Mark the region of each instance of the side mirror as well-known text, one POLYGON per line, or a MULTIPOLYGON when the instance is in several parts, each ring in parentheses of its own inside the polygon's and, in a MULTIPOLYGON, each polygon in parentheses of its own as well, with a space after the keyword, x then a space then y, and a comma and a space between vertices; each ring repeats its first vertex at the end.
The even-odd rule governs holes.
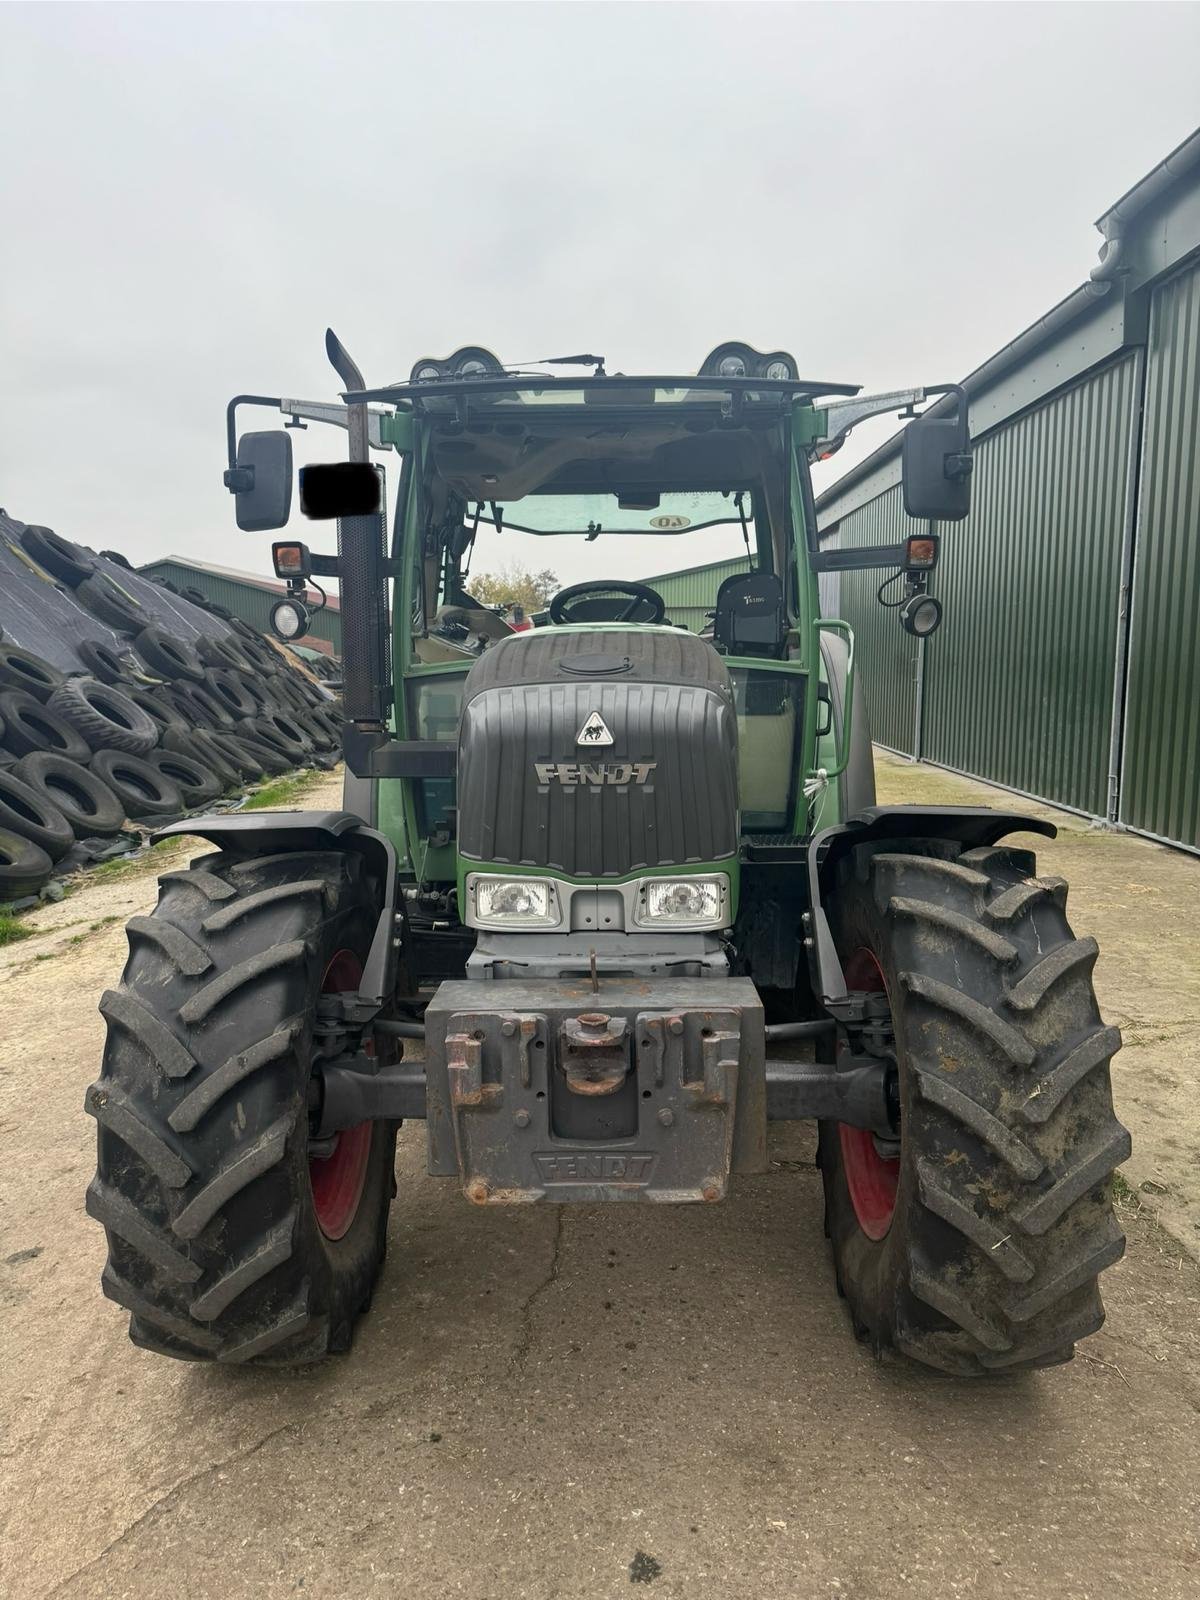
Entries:
POLYGON ((904 508, 909 517, 941 521, 960 521, 970 513, 972 454, 966 399, 963 390, 958 389, 956 414, 949 418, 928 413, 909 422, 902 436, 902 475, 904 508))
POLYGON ((292 439, 285 431, 278 430, 244 434, 239 441, 235 466, 224 474, 225 485, 235 496, 236 525, 243 531, 262 531, 283 528, 289 521, 292 489, 292 439))

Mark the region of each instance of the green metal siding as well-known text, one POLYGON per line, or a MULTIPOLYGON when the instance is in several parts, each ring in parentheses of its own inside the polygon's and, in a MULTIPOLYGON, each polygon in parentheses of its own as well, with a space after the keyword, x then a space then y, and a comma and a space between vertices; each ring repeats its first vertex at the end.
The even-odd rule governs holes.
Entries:
POLYGON ((1200 849, 1200 467, 1197 444, 1200 434, 1200 268, 1199 264, 1162 284, 1153 294, 1147 355, 1146 398, 1138 527, 1135 548, 1133 598, 1120 819, 1131 826, 1200 849))
POLYGON ((726 577, 746 572, 747 564, 744 556, 719 563, 715 563, 688 570, 670 572, 642 580, 661 595, 667 607, 667 619, 682 624, 697 633, 702 631, 708 621, 706 614, 714 608, 718 588, 726 577))
POLYGON ((937 763, 1093 814, 1106 813, 1122 542, 1126 519, 1138 359, 1130 354, 986 436, 976 444, 972 514, 964 523, 942 526, 942 558, 934 586, 946 609, 943 627, 926 645, 922 755, 937 763))
MULTIPOLYGON (((861 676, 874 741, 898 752, 916 755, 918 641, 900 627, 897 610, 880 606, 876 595, 886 571, 840 573, 838 599, 824 610, 834 609, 851 624, 855 635, 857 668, 861 676)), ((899 484, 842 519, 835 540, 826 542, 827 549, 899 542, 910 535, 928 532, 928 524, 909 518, 904 511, 899 484)), ((902 586, 896 583, 886 593, 886 598, 898 599, 902 586)))
MULTIPOLYGON (((264 633, 268 633, 271 608, 283 593, 266 590, 178 562, 163 559, 140 568, 144 576, 166 578, 181 590, 194 586, 213 603, 219 604, 264 633)), ((329 610, 314 613, 308 636, 329 640, 338 655, 341 651, 341 626, 339 613, 329 610)))

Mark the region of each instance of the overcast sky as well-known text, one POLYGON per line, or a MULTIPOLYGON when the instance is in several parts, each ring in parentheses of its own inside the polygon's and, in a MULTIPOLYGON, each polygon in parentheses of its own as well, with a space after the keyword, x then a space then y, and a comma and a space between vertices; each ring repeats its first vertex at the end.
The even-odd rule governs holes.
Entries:
MULTIPOLYGON (((1084 279, 1100 244, 1091 222, 1200 122, 1200 7, 1195 5, 607 4, 0 6, 0 503, 15 516, 142 562, 170 552, 266 571, 271 535, 239 535, 222 481, 224 403, 238 391, 334 398, 322 333, 332 323, 373 384, 405 377, 415 358, 479 341, 510 362, 587 348, 621 371, 691 370, 723 338, 792 350, 804 374, 880 387, 958 379, 1084 279)), ((321 456, 340 454, 342 436, 312 429, 321 456)))

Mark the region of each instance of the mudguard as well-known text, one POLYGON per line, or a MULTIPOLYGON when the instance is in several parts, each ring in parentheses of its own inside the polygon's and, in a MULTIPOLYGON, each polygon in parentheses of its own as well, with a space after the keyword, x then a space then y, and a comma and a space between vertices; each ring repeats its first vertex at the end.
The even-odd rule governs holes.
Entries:
POLYGON ((268 851, 345 850, 364 854, 380 883, 381 899, 380 912, 360 984, 359 999, 364 1006, 380 1008, 393 993, 396 958, 394 935, 397 889, 397 858, 391 840, 347 811, 290 811, 253 812, 191 817, 159 829, 151 835, 152 843, 174 836, 193 835, 208 840, 224 850, 249 855, 268 851))
POLYGON ((1032 832, 1054 839, 1058 830, 1052 823, 1022 813, 979 807, 928 807, 914 806, 867 807, 846 821, 826 828, 814 835, 808 847, 807 864, 810 903, 805 944, 815 997, 836 1015, 838 1006, 848 1003, 847 985, 823 905, 823 897, 835 891, 837 863, 861 846, 912 840, 950 841, 965 849, 988 846, 1014 831, 1032 832))

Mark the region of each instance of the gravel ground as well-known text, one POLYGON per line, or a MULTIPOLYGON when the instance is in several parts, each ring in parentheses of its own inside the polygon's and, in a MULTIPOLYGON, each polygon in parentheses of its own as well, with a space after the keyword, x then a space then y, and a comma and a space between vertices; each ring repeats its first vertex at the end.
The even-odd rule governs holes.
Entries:
MULTIPOLYGON (((422 1129, 403 1130, 387 1271, 351 1355, 299 1376, 190 1367, 135 1350, 98 1286, 104 1239, 82 1212, 95 1132, 80 1108, 103 1042, 96 998, 121 970, 124 920, 154 903, 151 874, 111 873, 34 916, 35 937, 0 951, 0 1474, 0 1595, 24 1597, 433 1595, 486 1600, 595 1600, 640 1593, 691 1600, 892 1600, 893 1596, 1183 1600, 1200 1592, 1197 1485, 1200 1480, 1200 1171, 1195 1097, 1200 1001, 1193 927, 1200 861, 1057 814, 1065 834, 1042 851, 1043 866, 1071 879, 1075 928, 1099 937, 1101 1004, 1127 1036, 1116 1066, 1118 1106, 1136 1141, 1120 1203, 1130 1251, 1105 1280, 1110 1321, 1068 1368, 970 1386, 871 1359, 854 1341, 831 1281, 808 1131, 779 1130, 768 1175, 738 1182, 728 1203, 706 1208, 476 1208, 423 1171, 422 1129)), ((1023 805, 982 786, 882 757, 880 797, 1023 805)), ((337 804, 337 780, 327 778, 305 803, 337 804)))

